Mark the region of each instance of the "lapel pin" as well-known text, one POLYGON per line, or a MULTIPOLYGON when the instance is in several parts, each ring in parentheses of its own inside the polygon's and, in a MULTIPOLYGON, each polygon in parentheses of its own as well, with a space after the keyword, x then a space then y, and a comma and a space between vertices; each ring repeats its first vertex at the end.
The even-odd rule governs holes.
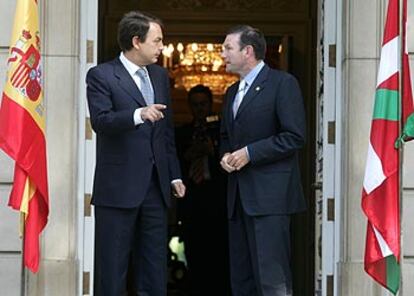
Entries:
POLYGON ((260 86, 258 86, 254 89, 257 91, 260 91, 261 87, 260 89, 260 86))

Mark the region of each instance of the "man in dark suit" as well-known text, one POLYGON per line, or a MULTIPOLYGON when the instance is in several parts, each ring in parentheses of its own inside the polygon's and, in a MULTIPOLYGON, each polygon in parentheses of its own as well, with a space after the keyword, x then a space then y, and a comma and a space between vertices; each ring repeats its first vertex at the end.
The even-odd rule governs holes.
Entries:
POLYGON ((215 295, 226 296, 231 295, 229 280, 227 221, 226 208, 226 176, 219 163, 219 117, 212 112, 213 102, 213 96, 211 90, 207 87, 200 84, 190 89, 188 96, 188 101, 193 117, 193 121, 181 127, 176 130, 177 144, 177 149, 185 182, 187 186, 186 198, 178 201, 178 217, 182 221, 183 237, 186 258, 189 275, 189 296, 208 296, 215 295))
POLYGON ((221 126, 221 165, 228 173, 228 200, 229 234, 232 291, 235 296, 282 296, 291 295, 290 253, 289 234, 290 214, 305 210, 305 204, 301 185, 298 161, 298 151, 303 147, 305 140, 305 117, 302 97, 297 81, 292 75, 269 68, 263 61, 265 56, 266 42, 262 32, 249 26, 239 26, 229 30, 223 45, 223 55, 227 71, 239 74, 241 79, 227 90, 221 126))
POLYGON ((170 101, 169 79, 166 70, 154 64, 157 60, 163 47, 163 37, 160 19, 138 12, 130 12, 123 17, 118 26, 118 42, 122 51, 119 57, 107 63, 101 64, 91 69, 87 75, 87 96, 92 126, 97 135, 96 165, 92 202, 95 208, 96 269, 98 281, 96 285, 99 295, 119 296, 125 293, 128 262, 132 262, 134 273, 134 285, 138 295, 165 296, 167 281, 167 208, 170 204, 171 187, 175 196, 184 197, 185 187, 182 182, 176 153, 170 101))

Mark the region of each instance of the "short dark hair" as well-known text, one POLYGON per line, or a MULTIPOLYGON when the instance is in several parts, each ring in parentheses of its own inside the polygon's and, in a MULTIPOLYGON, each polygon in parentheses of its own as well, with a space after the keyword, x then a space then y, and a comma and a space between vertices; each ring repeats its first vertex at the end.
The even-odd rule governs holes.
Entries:
POLYGON ((211 91, 210 88, 201 84, 199 84, 191 88, 188 94, 188 100, 191 105, 191 99, 193 94, 201 93, 206 95, 208 98, 211 105, 212 105, 213 101, 213 96, 211 91))
POLYGON ((150 23, 156 23, 162 27, 162 21, 158 18, 152 15, 138 11, 132 11, 125 14, 119 23, 118 28, 118 43, 122 51, 126 51, 130 50, 133 46, 132 41, 132 37, 138 36, 141 42, 145 42, 150 25, 150 23))
POLYGON ((227 33, 227 35, 234 34, 240 34, 240 39, 239 43, 240 47, 240 50, 249 45, 253 46, 255 56, 257 60, 264 60, 266 52, 266 41, 263 33, 259 29, 246 25, 239 25, 231 28, 227 33))

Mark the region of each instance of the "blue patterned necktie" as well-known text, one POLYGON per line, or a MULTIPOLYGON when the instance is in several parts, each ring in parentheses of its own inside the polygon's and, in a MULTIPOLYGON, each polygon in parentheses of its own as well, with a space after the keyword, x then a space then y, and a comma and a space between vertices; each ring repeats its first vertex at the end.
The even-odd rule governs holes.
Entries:
POLYGON ((145 101, 147 105, 151 105, 154 104, 154 93, 147 71, 143 68, 139 68, 136 73, 140 79, 141 83, 141 85, 140 90, 145 101))
POLYGON ((245 80, 241 80, 239 84, 238 92, 237 93, 233 103, 233 118, 235 118, 237 114, 237 112, 244 96, 247 88, 247 84, 245 80))

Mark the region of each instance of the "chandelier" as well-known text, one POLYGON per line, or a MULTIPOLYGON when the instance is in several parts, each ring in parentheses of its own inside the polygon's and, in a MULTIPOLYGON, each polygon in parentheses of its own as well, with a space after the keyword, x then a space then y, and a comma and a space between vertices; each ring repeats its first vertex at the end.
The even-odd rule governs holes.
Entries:
POLYGON ((171 43, 163 49, 163 66, 169 70, 170 74, 174 80, 174 88, 184 88, 188 91, 193 87, 199 84, 209 87, 214 95, 223 95, 229 86, 239 79, 238 75, 232 74, 226 72, 224 62, 221 56, 222 48, 221 44, 203 43, 191 43, 186 45, 185 49, 183 43, 178 43, 176 47, 176 54, 174 54, 175 50, 171 43))

